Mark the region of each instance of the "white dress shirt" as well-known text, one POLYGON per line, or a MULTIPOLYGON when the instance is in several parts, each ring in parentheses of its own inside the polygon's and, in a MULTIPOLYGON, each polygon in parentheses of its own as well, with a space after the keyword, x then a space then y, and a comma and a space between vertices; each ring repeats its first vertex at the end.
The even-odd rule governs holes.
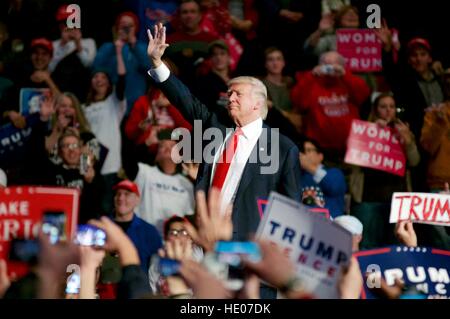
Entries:
MULTIPOLYGON (((243 134, 239 136, 238 145, 234 156, 231 163, 221 192, 222 196, 221 207, 221 211, 225 213, 228 204, 233 202, 247 161, 262 132, 262 126, 263 122, 261 118, 259 118, 254 121, 242 127, 243 134)), ((168 79, 170 75, 170 71, 163 62, 159 67, 149 70, 148 73, 156 82, 162 82, 168 79)), ((217 163, 227 142, 234 132, 228 132, 224 141, 215 155, 213 165, 210 183, 211 186, 217 163)))

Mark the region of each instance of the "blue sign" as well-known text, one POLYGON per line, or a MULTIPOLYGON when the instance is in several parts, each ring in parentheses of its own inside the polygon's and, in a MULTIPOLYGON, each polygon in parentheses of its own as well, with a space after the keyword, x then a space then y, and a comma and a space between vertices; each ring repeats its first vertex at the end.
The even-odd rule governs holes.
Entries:
POLYGON ((450 251, 421 247, 391 246, 390 247, 358 252, 353 255, 357 257, 363 276, 367 273, 375 275, 365 280, 364 287, 361 298, 366 299, 375 299, 376 295, 372 293, 368 286, 376 287, 376 273, 380 274, 389 286, 395 285, 395 278, 401 279, 404 283, 406 288, 413 288, 420 294, 424 295, 428 298, 450 298, 450 251))
POLYGON ((22 88, 20 91, 20 113, 25 116, 35 113, 39 112, 40 108, 41 102, 44 96, 50 94, 50 89, 34 88, 22 88))
POLYGON ((23 159, 25 152, 25 146, 30 137, 33 127, 40 121, 39 114, 35 114, 27 116, 26 120, 27 124, 25 128, 21 129, 17 128, 11 124, 7 124, 1 127, 0 128, 0 164, 2 168, 6 168, 16 163, 16 161, 23 159))

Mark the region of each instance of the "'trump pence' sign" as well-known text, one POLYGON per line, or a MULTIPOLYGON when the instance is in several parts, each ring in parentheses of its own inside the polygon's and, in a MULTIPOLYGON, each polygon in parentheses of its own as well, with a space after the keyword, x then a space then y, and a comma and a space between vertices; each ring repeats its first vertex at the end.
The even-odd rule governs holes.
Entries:
POLYGON ((369 273, 362 292, 362 299, 373 299, 377 297, 369 288, 376 288, 382 276, 388 286, 393 286, 396 278, 403 280, 406 287, 416 288, 417 292, 428 298, 450 298, 450 251, 421 247, 391 246, 390 247, 358 252, 354 255, 358 260, 363 276, 367 273, 369 273))
POLYGON ((346 67, 355 72, 374 72, 382 70, 382 46, 381 42, 377 37, 375 33, 372 29, 340 29, 336 31, 337 50, 344 58, 346 63, 346 67))
POLYGON ((406 159, 400 143, 396 137, 394 131, 389 127, 383 128, 376 124, 359 120, 353 120, 350 133, 347 142, 347 150, 345 158, 345 162, 351 164, 381 170, 395 175, 404 176, 405 172, 406 159))
POLYGON ((420 223, 450 226, 450 195, 446 194, 418 193, 394 193, 392 199, 391 204, 390 223, 395 223, 402 220, 409 220, 420 223))
POLYGON ((343 266, 348 265, 352 252, 352 235, 347 231, 331 221, 324 218, 319 215, 307 211, 307 207, 279 194, 272 192, 263 218, 257 232, 258 237, 272 241, 286 251, 290 258, 296 266, 298 276, 303 282, 307 291, 319 298, 338 298, 337 283, 343 266))

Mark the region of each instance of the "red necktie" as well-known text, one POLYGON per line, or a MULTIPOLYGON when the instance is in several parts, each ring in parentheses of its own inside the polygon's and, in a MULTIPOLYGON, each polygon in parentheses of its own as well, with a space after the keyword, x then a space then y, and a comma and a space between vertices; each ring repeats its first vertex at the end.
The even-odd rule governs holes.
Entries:
POLYGON ((224 149, 222 154, 217 163, 215 172, 212 184, 212 186, 217 188, 222 189, 224 183, 231 163, 238 145, 239 136, 243 134, 242 130, 241 128, 237 128, 230 140, 228 144, 224 149))

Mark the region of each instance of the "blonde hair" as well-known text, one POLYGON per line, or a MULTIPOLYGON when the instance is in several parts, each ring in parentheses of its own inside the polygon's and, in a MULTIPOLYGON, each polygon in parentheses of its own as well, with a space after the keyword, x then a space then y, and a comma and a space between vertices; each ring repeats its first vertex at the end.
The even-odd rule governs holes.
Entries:
POLYGON ((253 96, 261 102, 261 106, 260 113, 262 119, 265 120, 267 116, 268 111, 267 100, 267 89, 263 82, 258 79, 254 77, 246 76, 241 76, 232 79, 228 82, 228 86, 235 84, 250 84, 252 87, 252 92, 253 96))
MULTIPOLYGON (((80 132, 90 132, 90 128, 87 120, 81 108, 81 105, 78 99, 73 93, 69 92, 64 92, 59 95, 58 96, 55 101, 55 106, 59 103, 63 97, 68 97, 71 101, 71 106, 75 111, 76 120, 79 125, 78 129, 79 129, 80 132)), ((52 126, 54 126, 56 122, 56 111, 53 117, 52 122, 52 126)))

